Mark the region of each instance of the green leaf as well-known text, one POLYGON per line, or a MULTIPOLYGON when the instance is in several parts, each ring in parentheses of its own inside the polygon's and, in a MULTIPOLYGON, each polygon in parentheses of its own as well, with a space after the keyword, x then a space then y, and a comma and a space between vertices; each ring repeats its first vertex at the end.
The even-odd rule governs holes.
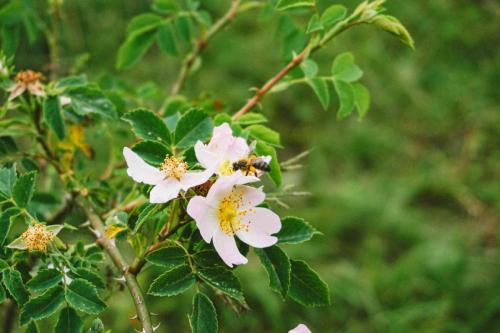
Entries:
POLYGON ((354 96, 354 100, 356 108, 358 112, 358 114, 361 119, 364 118, 369 109, 370 103, 370 93, 368 89, 363 85, 360 83, 356 83, 352 85, 354 96))
POLYGON ((304 242, 310 240, 315 234, 319 234, 319 232, 302 218, 291 216, 282 218, 282 227, 276 236, 278 237, 278 244, 296 244, 304 242))
POLYGON ((321 22, 318 14, 314 14, 310 19, 307 26, 306 33, 309 34, 314 32, 323 30, 324 28, 323 24, 321 22))
POLYGON ((83 75, 73 76, 69 76, 61 79, 56 83, 55 87, 58 88, 72 88, 87 85, 88 83, 87 78, 85 74, 81 74, 83 75))
POLYGON ((396 18, 392 16, 386 15, 376 15, 371 21, 371 23, 396 36, 405 44, 414 49, 414 43, 413 39, 408 31, 400 21, 396 18))
POLYGON ((166 267, 170 268, 178 266, 184 264, 188 264, 188 259, 186 254, 184 250, 180 246, 172 244, 168 246, 161 248, 150 253, 146 258, 147 261, 154 265, 166 267))
POLYGON ((263 115, 259 113, 250 112, 243 115, 237 120, 236 119, 235 124, 242 126, 245 126, 259 124, 268 122, 268 119, 263 115))
POLYGON ((7 296, 6 293, 6 292, 3 286, 2 285, 1 283, 0 286, 0 305, 5 301, 7 296))
POLYGON ((129 35, 125 42, 119 47, 116 63, 116 69, 125 69, 130 67, 136 63, 146 52, 150 47, 156 38, 157 30, 155 29, 153 30, 149 30, 142 33, 136 33, 129 35))
POLYGON ((28 325, 24 333, 39 333, 38 327, 34 321, 31 321, 28 325))
POLYGON ((275 8, 278 10, 285 10, 291 8, 299 7, 303 7, 308 6, 306 7, 311 7, 316 5, 315 0, 279 0, 277 3, 275 8))
POLYGON ((244 302, 244 297, 239 280, 233 273, 233 272, 226 268, 221 266, 216 267, 202 267, 198 269, 197 273, 200 278, 205 282, 211 286, 217 289, 231 297, 241 302, 244 302))
POLYGON ((45 121, 49 126, 56 134, 59 139, 64 139, 65 135, 65 126, 60 103, 59 96, 47 96, 44 101, 43 106, 43 116, 45 121))
POLYGON ((0 168, 0 196, 4 196, 5 198, 9 198, 11 195, 13 186, 14 186, 16 179, 16 169, 14 164, 12 167, 8 168, 0 168))
POLYGON ((306 78, 312 78, 316 76, 317 76, 319 70, 318 67, 317 63, 313 60, 309 58, 306 58, 300 65, 300 67, 306 78))
POLYGON ((16 181, 12 190, 12 196, 18 207, 25 207, 29 204, 34 192, 36 179, 36 171, 31 171, 20 176, 16 181))
POLYGON ((348 117, 352 113, 354 106, 354 94, 353 90, 352 85, 346 82, 342 81, 334 81, 335 89, 339 97, 340 108, 337 113, 337 117, 339 120, 348 117))
POLYGON ((20 213, 20 209, 16 207, 11 207, 7 209, 0 213, 0 248, 4 243, 10 231, 10 230, 12 223, 13 218, 19 214, 20 213))
POLYGON ((66 294, 66 299, 69 304, 75 309, 86 313, 96 315, 105 310, 106 309, 106 305, 100 298, 95 287, 90 283, 85 280, 81 279, 76 279, 67 287, 66 294))
POLYGON ((179 120, 176 127, 175 136, 176 147, 181 148, 188 148, 194 145, 199 140, 204 141, 211 137, 213 126, 212 120, 207 115, 207 114, 199 109, 193 108, 185 113, 179 120))
POLYGON ((201 293, 197 293, 193 299, 193 308, 191 316, 189 318, 192 333, 216 333, 218 330, 218 323, 216 311, 214 306, 210 299, 205 295, 201 293))
POLYGON ((178 31, 181 37, 188 43, 191 39, 191 20, 188 15, 183 14, 176 16, 175 24, 176 28, 178 31))
POLYGON ((160 210, 161 210, 162 206, 157 204, 147 204, 142 210, 139 215, 135 223, 134 228, 132 234, 136 234, 141 228, 144 223, 153 215, 160 210))
POLYGON ((345 52, 337 56, 333 62, 331 70, 333 77, 336 81, 338 80, 348 82, 352 82, 357 80, 361 78, 363 74, 362 70, 355 64, 353 54, 349 52, 345 52))
POLYGON ((47 291, 43 294, 37 297, 31 299, 26 303, 22 309, 20 316, 20 321, 21 325, 25 325, 32 320, 39 320, 53 315, 64 302, 64 291, 62 286, 55 286, 47 291))
POLYGON ((262 249, 254 249, 269 277, 271 289, 279 293, 284 297, 287 295, 290 285, 291 265, 288 257, 277 245, 262 249))
POLYGON ((333 5, 329 7, 323 12, 323 13, 320 20, 323 26, 328 27, 332 25, 346 16, 347 12, 347 8, 341 5, 333 5))
POLYGON ((135 152, 145 161, 150 164, 157 166, 162 164, 166 156, 171 154, 171 153, 168 147, 162 143, 155 141, 147 140, 143 140, 133 146, 132 149, 135 152))
POLYGON ((4 270, 10 267, 6 261, 2 259, 0 259, 0 273, 4 271, 2 270, 4 270))
POLYGON ((159 27, 157 38, 157 43, 160 49, 167 54, 174 55, 178 55, 177 41, 175 35, 174 29, 170 23, 165 23, 159 27))
POLYGON ((22 278, 20 272, 12 268, 8 268, 3 271, 3 282, 6 288, 15 300, 20 308, 29 300, 29 295, 23 283, 22 278))
POLYGON ((102 322, 99 318, 97 318, 93 320, 89 329, 87 332, 88 333, 104 333, 104 326, 102 322))
POLYGON ((330 299, 328 285, 303 261, 291 260, 291 281, 289 293, 290 298, 291 298, 298 303, 304 306, 309 306, 313 307, 318 306, 325 306, 330 305, 330 299))
POLYGON ((261 125, 252 125, 248 127, 245 129, 249 132, 250 136, 258 140, 266 143, 271 145, 281 147, 280 137, 279 133, 265 126, 261 125))
POLYGON ((164 15, 166 15, 174 13, 178 8, 176 4, 173 0, 154 0, 152 7, 153 10, 164 15))
POLYGON ((153 30, 158 27, 162 23, 163 19, 161 16, 155 14, 149 13, 145 13, 134 17, 130 22, 127 27, 127 32, 128 36, 136 34, 141 34, 147 31, 153 30))
POLYGON ((320 101, 321 104, 324 109, 327 109, 329 105, 330 101, 330 95, 328 87, 328 85, 325 79, 317 78, 307 79, 307 83, 312 89, 320 101))
POLYGON ((181 265, 166 272, 162 274, 157 278, 153 282, 148 290, 148 294, 156 296, 172 296, 177 295, 185 291, 191 287, 195 282, 195 277, 192 272, 190 267, 187 265, 181 265))
POLYGON ((105 283, 102 277, 91 269, 81 267, 74 270, 74 273, 81 278, 89 282, 95 286, 96 288, 103 289, 106 287, 105 283))
POLYGON ((280 166, 275 148, 266 144, 262 142, 258 141, 255 150, 256 155, 261 156, 265 156, 270 155, 272 158, 270 164, 271 171, 268 174, 276 186, 280 186, 282 181, 282 176, 280 166))
POLYGON ((58 270, 54 269, 42 269, 38 271, 36 276, 31 279, 26 285, 30 291, 39 292, 44 291, 58 284, 62 280, 63 276, 58 270))
POLYGON ((170 145, 171 140, 170 133, 166 125, 160 117, 159 117, 153 112, 147 109, 140 108, 129 112, 123 115, 122 119, 126 121, 131 125, 134 132, 138 137, 145 139, 160 141, 170 145))
POLYGON ((100 89, 93 87, 83 86, 70 89, 66 93, 71 99, 71 104, 75 112, 80 115, 83 116, 90 114, 98 114, 109 119, 116 119, 118 115, 115 106, 104 94, 100 89))
POLYGON ((76 311, 68 307, 61 310, 58 321, 54 329, 54 333, 81 333, 83 330, 83 323, 76 311))

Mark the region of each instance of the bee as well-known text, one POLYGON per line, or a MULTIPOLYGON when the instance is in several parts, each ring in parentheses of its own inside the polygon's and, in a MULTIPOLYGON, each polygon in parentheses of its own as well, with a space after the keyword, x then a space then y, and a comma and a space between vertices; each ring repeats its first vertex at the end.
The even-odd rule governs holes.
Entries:
POLYGON ((271 170, 270 165, 261 157, 257 157, 254 155, 252 155, 247 158, 238 160, 232 164, 233 171, 241 170, 245 175, 254 174, 256 177, 258 171, 270 172, 271 170))

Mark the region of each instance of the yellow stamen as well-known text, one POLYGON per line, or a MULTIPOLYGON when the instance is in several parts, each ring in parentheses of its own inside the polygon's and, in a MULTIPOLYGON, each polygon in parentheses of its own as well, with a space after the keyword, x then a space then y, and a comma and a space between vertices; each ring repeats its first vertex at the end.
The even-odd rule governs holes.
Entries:
POLYGON ((186 172, 188 168, 188 164, 181 159, 173 156, 169 156, 165 157, 164 161, 160 167, 160 170, 164 173, 166 177, 173 177, 179 180, 186 172))
POLYGON ((25 243, 27 248, 30 252, 33 251, 37 251, 46 252, 48 244, 54 237, 52 233, 48 231, 45 225, 37 224, 29 227, 27 231, 24 232, 21 236, 25 243))
POLYGON ((16 75, 15 80, 17 83, 21 83, 26 85, 33 84, 44 78, 42 73, 41 75, 41 73, 30 70, 26 70, 20 72, 16 75))
POLYGON ((224 176, 228 176, 234 173, 233 166, 232 168, 232 164, 229 160, 225 160, 225 161, 221 163, 219 167, 219 171, 220 175, 224 176))
POLYGON ((219 205, 218 210, 218 218, 220 227, 223 232, 227 235, 233 236, 236 232, 242 230, 248 231, 248 227, 251 222, 243 223, 243 217, 250 212, 255 212, 254 208, 244 209, 242 211, 243 201, 243 197, 240 191, 232 191, 229 195, 224 198, 219 205))

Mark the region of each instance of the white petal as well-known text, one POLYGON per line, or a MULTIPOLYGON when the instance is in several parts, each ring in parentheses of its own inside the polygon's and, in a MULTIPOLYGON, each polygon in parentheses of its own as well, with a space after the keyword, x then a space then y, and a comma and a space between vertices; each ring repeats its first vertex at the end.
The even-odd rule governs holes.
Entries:
POLYGON ((212 137, 208 145, 208 149, 212 152, 219 155, 224 154, 227 150, 230 145, 234 142, 234 138, 232 134, 232 130, 228 124, 224 122, 224 124, 214 128, 212 137))
POLYGON ((240 137, 235 137, 232 143, 228 147, 226 152, 226 156, 230 161, 234 162, 239 160, 243 158, 247 158, 250 153, 250 149, 247 143, 246 144, 246 140, 240 137))
POLYGON ((181 185, 177 179, 171 177, 161 182, 154 186, 150 193, 150 203, 165 203, 177 197, 181 189, 181 185))
POLYGON ((45 96, 45 94, 43 86, 40 82, 36 82, 28 85, 27 88, 31 94, 38 96, 45 96))
POLYGON ((246 208, 254 207, 262 203, 265 199, 265 194, 262 187, 258 188, 256 188, 244 185, 239 185, 235 187, 234 191, 242 195, 243 205, 246 208))
POLYGON ((215 216, 215 209, 209 205, 206 198, 199 196, 194 196, 189 202, 187 208, 187 213, 194 219, 201 234, 205 242, 209 243, 214 235, 218 229, 218 223, 215 216))
POLYGON ((217 252, 221 258, 229 267, 233 267, 233 265, 245 264, 248 262, 247 258, 242 255, 239 251, 237 247, 236 242, 233 236, 227 235, 220 230, 213 236, 213 243, 215 248, 217 252))
POLYGON ((295 328, 289 331, 288 333, 312 333, 307 326, 303 325, 305 324, 300 324, 295 328))
POLYGON ((204 168, 209 169, 218 169, 218 165, 220 164, 222 156, 215 153, 210 150, 208 146, 204 144, 199 140, 195 145, 194 149, 196 157, 198 161, 204 168))
POLYGON ((281 222, 279 216, 270 210, 266 208, 255 207, 253 211, 247 213, 242 219, 242 223, 246 225, 247 227, 236 232, 237 236, 244 242, 254 247, 263 248, 274 245, 277 241, 277 237, 271 235, 277 232, 281 229, 281 222))
POLYGON ((208 180, 213 173, 209 170, 204 170, 206 171, 190 171, 186 172, 183 177, 181 177, 180 181, 182 189, 186 191, 190 188, 204 183, 208 180))
POLYGON ((150 185, 154 185, 162 181, 166 176, 158 169, 148 164, 137 154, 127 147, 123 147, 123 153, 128 167, 127 171, 128 175, 132 178, 137 182, 142 182, 150 185))
POLYGON ((12 86, 7 89, 10 93, 9 98, 8 96, 8 101, 11 101, 22 94, 23 94, 26 89, 26 86, 22 84, 17 84, 13 86, 12 86))

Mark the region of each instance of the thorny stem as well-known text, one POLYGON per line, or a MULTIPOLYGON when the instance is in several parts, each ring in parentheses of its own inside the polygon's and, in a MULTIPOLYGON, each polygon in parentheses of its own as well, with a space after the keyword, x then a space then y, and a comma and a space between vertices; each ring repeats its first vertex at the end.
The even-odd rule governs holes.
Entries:
MULTIPOLYGON (((170 95, 177 95, 182 89, 187 79, 190 70, 198 56, 202 53, 210 39, 215 35, 230 22, 233 20, 238 12, 238 7, 240 6, 241 0, 233 0, 230 7, 227 12, 212 25, 205 35, 200 38, 195 44, 193 51, 185 56, 181 69, 177 78, 170 91, 170 95)), ((169 98, 167 97, 160 110, 164 109, 169 98)))
POLYGON ((121 272, 135 304, 138 318, 141 322, 145 333, 152 333, 154 332, 149 311, 146 304, 142 291, 139 286, 135 277, 130 271, 129 267, 122 255, 120 251, 116 246, 113 240, 110 239, 105 236, 105 227, 103 221, 95 211, 91 207, 89 202, 85 198, 80 196, 77 201, 80 206, 85 212, 92 227, 95 231, 98 243, 103 247, 110 257, 114 264, 121 272))
POLYGON ((259 104, 264 95, 270 91, 274 85, 275 85, 287 74, 304 60, 312 53, 320 49, 335 37, 352 26, 364 23, 363 21, 352 21, 352 16, 351 16, 340 22, 331 30, 316 44, 312 46, 309 44, 297 55, 295 55, 291 61, 274 76, 265 83, 261 88, 257 89, 253 97, 248 100, 245 105, 238 110, 232 117, 233 120, 236 120, 259 104))

